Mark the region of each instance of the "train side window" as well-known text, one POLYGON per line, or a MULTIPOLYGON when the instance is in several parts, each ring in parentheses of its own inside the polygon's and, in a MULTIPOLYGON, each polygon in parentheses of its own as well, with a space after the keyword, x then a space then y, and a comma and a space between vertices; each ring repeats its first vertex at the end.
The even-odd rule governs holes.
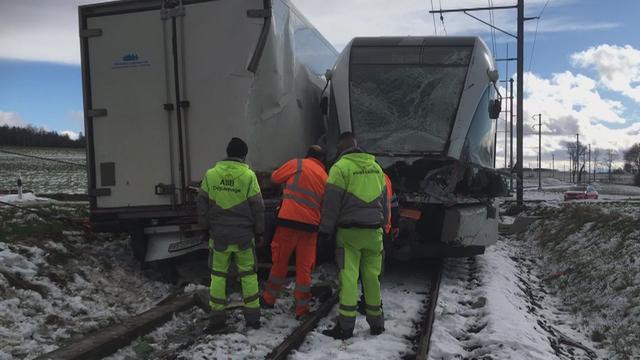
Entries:
POLYGON ((493 160, 495 156, 494 152, 495 130, 495 121, 489 118, 489 103, 493 90, 491 87, 487 87, 477 107, 470 126, 465 142, 462 153, 462 158, 466 161, 480 166, 493 168, 493 160))

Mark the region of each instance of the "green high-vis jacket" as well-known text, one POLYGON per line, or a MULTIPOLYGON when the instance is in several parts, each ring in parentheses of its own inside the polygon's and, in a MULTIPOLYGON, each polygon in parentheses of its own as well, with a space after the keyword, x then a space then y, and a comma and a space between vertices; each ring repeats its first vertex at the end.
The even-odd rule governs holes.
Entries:
POLYGON ((264 205, 259 185, 255 174, 243 160, 230 158, 219 162, 204 175, 197 201, 200 224, 208 224, 210 236, 213 241, 215 250, 225 251, 227 246, 233 244, 238 245, 241 250, 249 248, 255 235, 262 235, 264 231, 264 205))
POLYGON ((352 228, 369 228, 373 229, 383 227, 386 223, 389 215, 387 211, 387 193, 383 170, 375 161, 375 157, 355 148, 344 153, 336 163, 330 169, 322 207, 320 228, 319 232, 328 234, 332 234, 337 227, 352 228))

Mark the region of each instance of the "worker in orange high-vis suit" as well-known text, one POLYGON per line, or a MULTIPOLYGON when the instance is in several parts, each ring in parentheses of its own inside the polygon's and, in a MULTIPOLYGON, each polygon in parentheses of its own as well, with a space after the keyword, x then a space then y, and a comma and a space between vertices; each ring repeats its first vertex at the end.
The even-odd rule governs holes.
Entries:
POLYGON ((270 276, 264 289, 261 302, 264 308, 273 308, 281 290, 285 284, 290 256, 295 250, 296 256, 296 285, 294 293, 296 301, 295 315, 298 319, 309 313, 311 294, 310 290, 311 282, 311 273, 316 257, 316 247, 318 227, 320 222, 320 210, 328 176, 323 164, 324 158, 324 150, 319 145, 314 145, 309 148, 307 155, 304 159, 293 159, 287 162, 273 173, 271 179, 274 184, 285 184, 282 204, 278 214, 276 230, 271 244, 272 256, 272 266, 270 276))

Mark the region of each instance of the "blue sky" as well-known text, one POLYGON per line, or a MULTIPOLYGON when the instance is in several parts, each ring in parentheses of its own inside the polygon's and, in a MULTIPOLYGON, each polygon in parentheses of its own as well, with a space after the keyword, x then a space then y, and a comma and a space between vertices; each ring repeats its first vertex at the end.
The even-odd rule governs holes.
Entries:
MULTIPOLYGON (((637 16, 640 11, 640 0, 549 0, 539 24, 531 73, 526 82, 525 122, 532 123, 530 115, 541 111, 551 135, 544 144, 546 153, 563 153, 562 142, 574 135, 569 132, 575 128, 595 146, 621 150, 634 141, 630 135, 640 131, 640 32, 637 16), (609 63, 613 57, 618 63, 609 63)), ((29 124, 57 131, 82 131, 82 101, 77 30, 77 4, 96 1, 84 0, 0 0, 0 122, 29 124)), ((421 0, 386 1, 382 0, 292 0, 301 11, 339 50, 354 36, 379 35, 433 35, 436 30, 441 35, 444 27, 438 18, 435 31, 432 16, 428 14, 432 2, 421 0)), ((448 35, 481 35, 491 48, 492 42, 488 27, 462 14, 446 14, 444 24, 448 35)), ((443 8, 487 6, 488 0, 433 0, 435 8, 443 8)), ((515 10, 494 11, 494 23, 508 31, 515 32, 515 10)), ((511 56, 515 55, 515 41, 496 32, 497 57, 504 57, 506 42, 510 43, 511 56)), ((530 69, 530 59, 536 21, 527 23, 526 59, 525 71, 530 69)), ((538 16, 548 0, 525 0, 527 16, 538 16)), ((491 0, 496 5, 512 4, 516 0, 491 0)), ((530 149, 537 143, 537 139, 526 139, 525 148, 530 149)), ((489 12, 479 12, 477 16, 489 20, 489 12)), ((511 63, 509 73, 514 73, 516 63, 511 63)), ((502 62, 499 71, 505 72, 502 62)), ((532 156, 533 149, 524 155, 532 156)))

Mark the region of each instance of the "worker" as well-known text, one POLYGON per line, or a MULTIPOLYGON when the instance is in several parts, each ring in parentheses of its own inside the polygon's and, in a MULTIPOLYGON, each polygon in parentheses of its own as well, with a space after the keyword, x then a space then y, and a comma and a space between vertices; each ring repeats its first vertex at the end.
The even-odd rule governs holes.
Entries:
POLYGON ((223 330, 226 326, 225 308, 227 303, 226 292, 226 281, 231 260, 235 260, 242 287, 244 307, 244 315, 247 326, 256 329, 260 327, 260 310, 255 247, 256 242, 261 243, 264 231, 264 205, 259 185, 255 174, 244 161, 248 152, 248 146, 243 140, 234 137, 228 144, 226 151, 228 157, 218 163, 204 175, 198 197, 198 205, 199 221, 209 227, 209 245, 211 256, 210 306, 212 310, 206 332, 215 332, 223 330))
MULTIPOLYGON (((381 276, 384 271, 384 250, 389 246, 387 242, 395 241, 399 235, 399 206, 396 195, 392 188, 392 184, 389 177, 385 172, 384 176, 387 193, 387 206, 389 213, 387 221, 384 228, 383 253, 381 276)), ((362 315, 366 315, 366 305, 364 292, 362 292, 358 303, 357 311, 362 315)), ((362 275, 360 281, 362 285, 362 275)), ((365 289, 363 285, 361 289, 365 289)))
POLYGON ((295 315, 298 320, 309 313, 311 294, 310 290, 311 282, 311 272, 315 263, 318 226, 320 222, 320 209, 328 175, 325 170, 324 163, 325 152, 320 146, 314 145, 309 148, 305 159, 291 159, 271 174, 271 181, 275 184, 285 184, 282 204, 278 213, 275 233, 271 243, 272 257, 272 266, 270 275, 262 296, 262 304, 264 308, 273 308, 281 290, 285 284, 290 256, 295 250, 296 256, 296 285, 294 293, 296 302, 295 315))
POLYGON ((383 235, 389 214, 386 185, 382 169, 375 161, 375 156, 366 153, 358 147, 356 139, 352 133, 346 132, 339 136, 338 151, 340 157, 330 170, 322 208, 319 232, 319 241, 326 242, 335 232, 336 240, 336 260, 339 266, 340 300, 338 321, 333 328, 322 333, 337 339, 346 339, 352 337, 356 319, 358 278, 361 274, 365 297, 367 320, 372 335, 380 335, 384 330, 384 321, 381 299, 379 275, 382 269, 383 235))

